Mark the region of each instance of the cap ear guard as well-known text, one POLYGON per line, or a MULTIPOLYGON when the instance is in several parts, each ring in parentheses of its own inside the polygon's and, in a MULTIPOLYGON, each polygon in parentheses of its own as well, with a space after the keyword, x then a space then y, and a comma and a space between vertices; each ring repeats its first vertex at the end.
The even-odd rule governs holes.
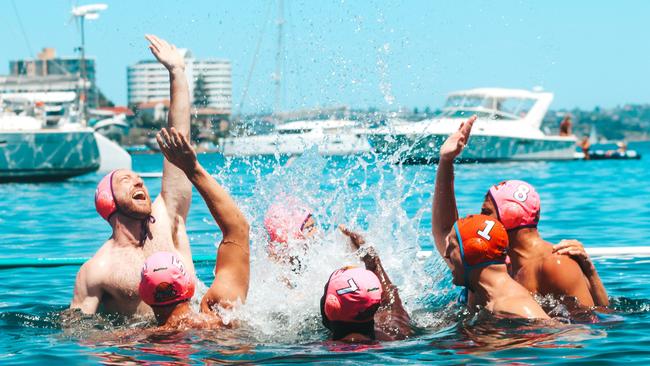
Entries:
POLYGON ((333 317, 332 311, 339 311, 341 310, 341 306, 340 302, 336 296, 329 294, 325 297, 324 309, 325 313, 325 315, 329 318, 333 317))
POLYGON ((499 216, 500 220, 507 229, 508 230, 512 230, 520 227, 523 225, 522 218, 525 214, 524 210, 517 204, 508 202, 500 205, 496 210, 500 213, 499 216))
POLYGON ((107 221, 109 221, 111 216, 117 212, 118 208, 113 191, 112 178, 117 170, 113 170, 102 178, 97 187, 95 193, 95 207, 100 216, 107 221))
POLYGON ((335 272, 333 272, 328 279, 324 287, 323 294, 320 301, 320 306, 321 320, 323 325, 328 329, 332 330, 331 328, 331 324, 325 310, 325 306, 327 294, 327 290, 329 286, 330 282, 331 279, 335 272))
POLYGON ((465 264, 468 266, 472 266, 476 265, 485 261, 486 257, 485 253, 487 249, 485 241, 479 238, 471 238, 466 240, 463 247, 464 257, 463 259, 465 264))

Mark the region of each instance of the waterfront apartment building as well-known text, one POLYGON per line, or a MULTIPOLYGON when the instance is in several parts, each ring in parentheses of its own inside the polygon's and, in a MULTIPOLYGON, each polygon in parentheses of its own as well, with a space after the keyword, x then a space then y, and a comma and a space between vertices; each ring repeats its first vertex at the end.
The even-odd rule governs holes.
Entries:
MULTIPOLYGON (((195 59, 189 50, 180 49, 181 53, 185 59, 186 65, 185 71, 188 80, 191 99, 195 95, 194 91, 197 78, 201 75, 204 81, 204 90, 207 95, 206 102, 206 107, 215 109, 225 115, 230 115, 232 107, 232 95, 231 64, 229 60, 221 59, 195 59)), ((165 101, 170 99, 169 88, 169 77, 166 69, 155 60, 145 60, 137 63, 127 68, 127 79, 128 105, 136 105, 159 101, 165 101)))
MULTIPOLYGON (((10 75, 0 79, 0 91, 7 92, 38 92, 61 91, 70 91, 78 93, 81 86, 81 69, 82 63, 80 57, 57 57, 55 48, 44 48, 35 59, 14 60, 9 62, 10 75)), ((87 106, 95 107, 99 98, 99 91, 96 86, 96 76, 95 59, 86 57, 84 64, 87 83, 87 106)))
POLYGON ((35 76, 30 76, 2 75, 0 78, 0 94, 9 93, 36 93, 59 92, 76 92, 80 81, 78 76, 70 75, 57 75, 35 76))

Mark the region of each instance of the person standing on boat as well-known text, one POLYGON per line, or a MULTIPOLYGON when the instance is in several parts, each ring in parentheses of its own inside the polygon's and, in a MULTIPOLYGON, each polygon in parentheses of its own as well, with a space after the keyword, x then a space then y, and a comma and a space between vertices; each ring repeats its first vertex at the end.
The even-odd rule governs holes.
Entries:
POLYGON ((571 136, 572 134, 572 122, 571 117, 568 113, 563 119, 560 124, 559 133, 560 136, 571 136))
POLYGON ((197 161, 196 153, 185 136, 173 128, 169 131, 163 129, 156 137, 166 159, 182 170, 203 198, 213 217, 223 234, 223 240, 219 246, 214 271, 214 281, 202 299, 200 315, 194 312, 189 303, 194 293, 196 278, 193 271, 189 271, 187 266, 191 261, 191 257, 187 259, 175 252, 159 251, 148 257, 141 268, 141 277, 138 287, 138 292, 141 299, 152 308, 159 326, 170 329, 187 328, 217 328, 234 324, 225 324, 215 310, 219 308, 230 308, 246 300, 250 279, 249 224, 230 195, 209 174, 197 161))
POLYGON ((360 253, 360 257, 366 269, 350 266, 338 269, 331 274, 324 288, 324 292, 320 302, 321 320, 324 326, 331 331, 332 340, 346 342, 391 341, 404 339, 413 334, 409 313, 404 308, 397 287, 393 285, 382 265, 380 258, 371 246, 365 246, 365 239, 359 234, 351 231, 340 225, 341 232, 350 238, 353 249, 360 253))
MULTIPOLYGON (((540 203, 539 196, 532 186, 525 182, 510 180, 491 187, 486 196, 480 213, 493 217, 502 222, 507 231, 510 245, 508 250, 513 278, 533 293, 563 297, 567 305, 570 298, 575 298, 578 307, 607 306, 609 303, 607 293, 593 264, 580 242, 573 240, 564 240, 555 246, 543 240, 537 229, 540 212, 540 203)), ((458 217, 454 188, 454 160, 459 156, 469 139, 471 130, 476 117, 474 116, 462 124, 457 131, 448 138, 441 147, 434 192, 432 215, 432 231, 437 249, 442 256, 445 252, 446 238, 458 217)))
MULTIPOLYGON (((95 196, 96 211, 111 225, 112 234, 92 258, 82 265, 77 275, 71 309, 80 309, 83 313, 94 313, 100 310, 124 315, 151 314, 151 308, 142 302, 138 294, 138 287, 142 265, 147 257, 157 251, 174 252, 185 264, 185 270, 193 277, 194 271, 189 241, 185 226, 192 195, 192 185, 183 171, 165 159, 163 163, 163 175, 160 195, 152 202, 148 191, 141 177, 129 170, 116 170, 104 177, 99 184, 95 196)), ((155 58, 169 71, 171 100, 167 126, 189 139, 190 129, 190 96, 185 71, 184 59, 174 46, 153 35, 146 35, 150 49, 155 58)))
POLYGON ((586 160, 590 160, 590 156, 589 151, 591 146, 590 139, 588 135, 585 135, 582 140, 578 144, 582 151, 584 155, 584 159, 586 160))

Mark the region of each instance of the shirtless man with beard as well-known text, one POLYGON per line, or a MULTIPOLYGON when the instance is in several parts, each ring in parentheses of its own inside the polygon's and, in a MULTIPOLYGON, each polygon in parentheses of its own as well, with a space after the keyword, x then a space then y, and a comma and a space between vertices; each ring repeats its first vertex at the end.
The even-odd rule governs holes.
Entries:
MULTIPOLYGON (((163 175, 160 195, 152 202, 148 191, 141 177, 129 170, 116 170, 104 177, 99 184, 95 196, 95 203, 98 213, 111 225, 112 235, 92 257, 78 270, 71 307, 89 315, 100 311, 128 316, 136 314, 148 315, 152 314, 151 308, 143 302, 138 294, 142 268, 146 258, 156 252, 165 251, 177 254, 186 264, 186 270, 193 276, 195 271, 185 224, 192 196, 192 186, 184 172, 165 159, 163 165, 163 175)), ((151 52, 169 72, 171 101, 167 125, 168 129, 174 129, 182 134, 189 140, 190 128, 190 96, 186 77, 184 59, 174 46, 153 35, 146 35, 151 52)))

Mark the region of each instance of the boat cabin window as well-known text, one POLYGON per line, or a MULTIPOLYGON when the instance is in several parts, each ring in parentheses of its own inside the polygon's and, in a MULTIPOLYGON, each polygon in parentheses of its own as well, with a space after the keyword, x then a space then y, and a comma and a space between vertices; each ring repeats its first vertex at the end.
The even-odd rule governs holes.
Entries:
POLYGON ((444 116, 451 118, 463 118, 473 115, 477 115, 482 118, 488 118, 498 120, 512 120, 524 118, 535 104, 535 99, 511 97, 509 98, 498 98, 490 96, 480 95, 452 95, 446 100, 444 116))
POLYGON ((535 103, 535 99, 523 98, 499 98, 497 101, 497 105, 496 109, 501 112, 505 113, 521 118, 525 117, 528 113, 535 103))
POLYGON ((450 96, 447 100, 445 107, 458 108, 477 108, 494 109, 494 98, 490 97, 478 96, 450 96))

